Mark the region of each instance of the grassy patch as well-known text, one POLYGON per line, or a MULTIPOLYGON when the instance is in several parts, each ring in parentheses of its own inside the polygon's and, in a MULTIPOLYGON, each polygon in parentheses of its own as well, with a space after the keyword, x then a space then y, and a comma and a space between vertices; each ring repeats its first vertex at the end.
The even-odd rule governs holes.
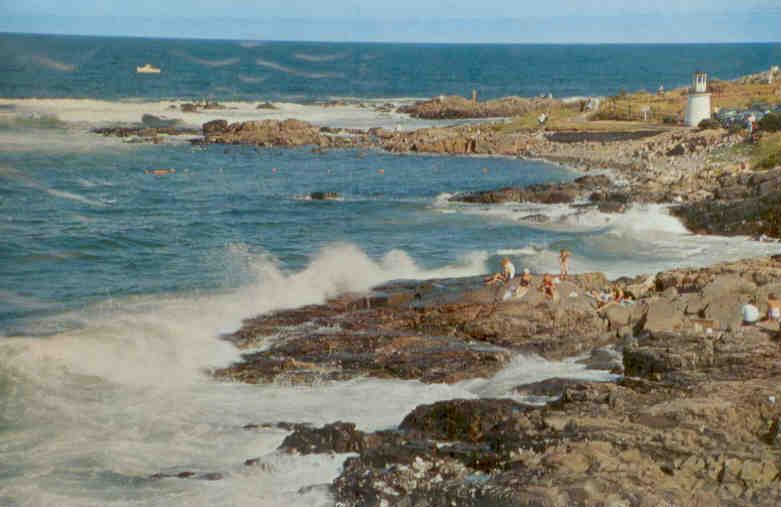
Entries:
POLYGON ((753 148, 751 156, 752 167, 756 169, 769 169, 781 165, 781 132, 772 134, 765 134, 757 144, 753 148))
MULTIPOLYGON (((683 120, 685 110, 688 98, 688 92, 684 87, 666 92, 662 95, 643 92, 623 94, 605 99, 598 112, 592 118, 596 120, 619 121, 638 121, 643 119, 643 109, 650 109, 650 123, 663 123, 665 119, 683 120)), ((712 101, 712 108, 728 108, 745 109, 756 103, 776 104, 781 101, 781 84, 741 84, 723 81, 715 81, 711 83, 712 101)))
MULTIPOLYGON (((541 111, 533 111, 522 116, 514 117, 511 122, 503 124, 497 124, 495 127, 497 131, 504 133, 533 130, 538 128, 538 118, 541 111)), ((549 117, 546 123, 546 128, 556 128, 556 126, 572 121, 580 114, 578 105, 561 105, 551 109, 548 113, 549 117)))

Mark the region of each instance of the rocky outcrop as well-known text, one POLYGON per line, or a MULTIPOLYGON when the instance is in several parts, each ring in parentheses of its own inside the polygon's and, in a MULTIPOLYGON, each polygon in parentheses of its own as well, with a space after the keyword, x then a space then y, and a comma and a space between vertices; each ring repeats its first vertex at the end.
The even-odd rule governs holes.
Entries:
POLYGON ((532 288, 529 299, 498 300, 475 279, 440 280, 429 283, 392 283, 365 295, 346 295, 323 304, 252 319, 229 339, 243 347, 268 346, 268 361, 283 358, 320 364, 326 349, 334 366, 363 369, 373 375, 448 382, 440 366, 467 371, 457 377, 484 376, 496 369, 475 367, 487 359, 478 352, 534 351, 550 358, 593 351, 585 361, 602 368, 620 358, 625 376, 614 382, 598 383, 556 378, 516 388, 515 393, 549 401, 545 406, 527 405, 511 399, 456 399, 418 406, 405 416, 397 428, 374 432, 359 431, 352 423, 340 421, 317 428, 299 424, 279 425, 290 431, 279 450, 298 454, 354 452, 330 487, 336 501, 345 506, 443 506, 528 505, 573 506, 744 505, 775 506, 781 501, 781 351, 777 322, 748 326, 716 322, 708 312, 717 310, 739 315, 739 304, 750 296, 760 301, 781 288, 781 256, 718 264, 707 268, 678 270, 616 282, 624 287, 643 285, 642 298, 631 306, 611 305, 601 309, 582 294, 607 282, 601 276, 585 275, 561 284, 559 301, 546 301, 532 288), (484 341, 472 355, 457 355, 459 361, 440 363, 428 339, 439 335, 463 345, 478 337, 484 341), (340 338, 323 341, 318 335, 345 336, 361 353, 353 355, 340 338), (371 371, 384 355, 395 358, 393 369, 371 371), (615 344, 623 352, 594 346, 600 342, 615 344), (420 367, 410 369, 410 352, 420 367), (487 342, 503 345, 502 349, 488 347, 487 342))
POLYGON ((369 144, 369 136, 362 131, 348 130, 334 130, 326 127, 320 128, 303 121, 292 119, 281 121, 275 120, 247 121, 228 124, 226 120, 213 120, 202 125, 203 139, 196 142, 210 144, 245 144, 269 147, 275 146, 284 147, 293 147, 311 145, 322 147, 341 147, 364 146, 369 144))
POLYGON ((389 284, 366 294, 346 294, 325 304, 278 312, 248 320, 237 332, 225 337, 241 348, 253 348, 263 345, 263 351, 246 353, 240 362, 215 372, 217 376, 252 383, 277 381, 308 383, 323 380, 339 380, 366 375, 384 378, 417 379, 424 382, 455 382, 470 378, 491 376, 506 364, 514 352, 536 353, 548 358, 560 358, 588 352, 594 348, 610 343, 609 324, 596 310, 595 302, 585 294, 608 284, 603 275, 585 274, 559 285, 559 298, 547 300, 538 289, 541 280, 535 276, 532 288, 523 297, 506 299, 504 287, 485 287, 479 278, 389 284))
POLYGON ((515 187, 456 195, 450 201, 486 204, 492 204, 510 202, 530 202, 548 204, 573 203, 578 197, 595 195, 598 199, 602 199, 612 186, 611 179, 603 175, 594 176, 587 175, 578 178, 571 182, 551 184, 540 184, 523 187, 515 187))
POLYGON ((201 101, 203 102, 191 103, 184 103, 180 105, 180 111, 188 113, 196 113, 203 110, 223 110, 227 107, 217 102, 209 101, 201 101))
MULTIPOLYGON (((589 506, 620 505, 654 506, 663 505, 776 505, 781 497, 779 475, 781 451, 773 442, 773 429, 781 412, 775 401, 779 395, 778 372, 766 379, 747 375, 739 381, 689 380, 690 384, 678 386, 665 380, 627 379, 616 384, 579 383, 565 387, 560 400, 542 408, 525 407, 508 400, 456 400, 416 408, 404 421, 415 420, 415 425, 401 424, 402 438, 391 439, 348 460, 332 487, 337 500, 346 506, 413 505, 448 506, 512 505, 589 506)), ((668 376, 691 366, 692 361, 668 364, 668 376)), ((677 341, 668 341, 667 348, 676 348, 677 341)))
POLYGON ((405 113, 417 118, 434 119, 483 118, 520 116, 533 111, 546 111, 561 104, 558 100, 549 99, 514 97, 506 97, 499 99, 482 102, 474 101, 458 96, 440 96, 430 100, 417 102, 411 105, 399 107, 398 112, 405 113))
MULTIPOLYGON (((386 505, 511 505, 592 506, 617 505, 751 505, 772 506, 781 501, 781 448, 778 443, 781 424, 781 352, 777 325, 747 327, 712 335, 693 328, 644 333, 624 345, 623 358, 626 377, 614 384, 555 380, 518 388, 524 394, 559 397, 544 407, 525 406, 510 400, 453 400, 420 406, 405 417, 394 437, 349 459, 333 485, 334 494, 345 506, 386 505)), ((703 298, 722 296, 741 287, 728 271, 741 268, 739 262, 690 272, 690 276, 702 282, 703 298)), ((752 279, 766 275, 760 289, 777 282, 781 261, 759 258, 744 264, 752 279)), ((662 275, 660 284, 672 279, 662 275)), ((679 294, 666 291, 675 300, 679 294)))
POLYGON ((158 127, 148 127, 150 126, 134 127, 119 126, 117 127, 105 127, 93 129, 92 132, 109 137, 117 137, 129 140, 136 140, 139 142, 148 142, 157 143, 162 142, 165 136, 196 135, 199 133, 196 129, 172 126, 158 127))
POLYGON ((249 144, 267 146, 292 146, 315 145, 323 144, 323 140, 318 128, 302 121, 289 119, 282 121, 270 120, 241 122, 229 124, 223 120, 214 120, 203 125, 204 142, 220 144, 249 144))
POLYGON ((687 227, 696 233, 728 235, 759 235, 763 234, 777 238, 781 236, 781 167, 770 171, 748 172, 735 176, 723 177, 719 179, 720 186, 714 190, 714 199, 702 200, 675 207, 672 212, 680 218, 687 227))
POLYGON ((341 196, 336 192, 328 192, 319 191, 315 192, 312 192, 308 195, 310 200, 338 200, 341 196))

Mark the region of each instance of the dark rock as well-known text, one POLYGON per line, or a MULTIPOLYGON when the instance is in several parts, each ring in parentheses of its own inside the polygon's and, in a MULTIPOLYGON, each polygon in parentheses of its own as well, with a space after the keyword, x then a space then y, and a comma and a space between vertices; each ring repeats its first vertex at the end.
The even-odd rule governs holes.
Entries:
POLYGON ((527 407, 511 400, 503 399, 490 400, 482 399, 480 400, 452 400, 440 402, 430 405, 421 405, 406 416, 400 425, 400 429, 426 434, 430 438, 449 441, 477 442, 483 440, 499 426, 527 410, 527 407))
POLYGON ((775 238, 781 237, 781 189, 775 185, 773 189, 765 188, 761 196, 753 196, 745 198, 736 198, 728 201, 710 200, 701 200, 672 208, 673 214, 681 219, 685 226, 691 230, 710 234, 729 235, 743 235, 758 236, 763 234, 775 238))
POLYGON ((449 200, 453 201, 488 204, 508 202, 533 202, 547 204, 553 204, 572 203, 576 198, 590 194, 601 189, 605 192, 612 184, 609 178, 603 175, 594 176, 586 175, 568 183, 531 185, 526 187, 512 187, 495 190, 456 195, 449 200))
POLYGON ((519 386, 514 389, 519 394, 527 396, 548 397, 556 397, 561 396, 567 386, 574 385, 582 382, 581 380, 562 378, 551 378, 545 380, 519 386))
POLYGON ((546 138, 552 142, 561 143, 581 143, 585 142, 594 143, 606 143, 628 141, 648 138, 658 136, 661 132, 657 130, 649 130, 647 131, 605 132, 603 131, 562 131, 546 134, 546 138))
POLYGON ((340 198, 340 194, 336 192, 325 192, 320 191, 316 192, 309 193, 309 198, 312 200, 336 200, 340 198))
POLYGON ((666 155, 672 157, 685 155, 686 153, 686 149, 684 145, 683 144, 679 144, 667 151, 666 155))
POLYGON ((148 114, 144 114, 142 117, 142 122, 145 126, 153 128, 164 128, 173 127, 182 121, 177 119, 171 119, 163 117, 159 117, 154 115, 148 114))
POLYGON ((223 119, 218 119, 207 122, 202 125, 202 131, 204 135, 216 134, 224 132, 228 127, 228 122, 223 119))
POLYGON ((288 452, 296 452, 302 454, 324 453, 331 452, 336 453, 359 452, 365 448, 364 433, 355 429, 355 425, 351 423, 337 422, 316 429, 299 427, 291 435, 287 436, 278 449, 288 452))

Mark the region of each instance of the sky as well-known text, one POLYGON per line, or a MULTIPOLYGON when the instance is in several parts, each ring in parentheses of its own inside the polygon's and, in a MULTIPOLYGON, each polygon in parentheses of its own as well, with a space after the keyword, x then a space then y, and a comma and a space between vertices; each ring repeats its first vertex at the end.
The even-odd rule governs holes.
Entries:
POLYGON ((781 0, 439 0, 223 0, 219 1, 151 0, 112 1, 106 0, 0 0, 0 32, 49 33, 63 34, 271 40, 482 43, 486 42, 527 43, 761 42, 781 41, 781 0))

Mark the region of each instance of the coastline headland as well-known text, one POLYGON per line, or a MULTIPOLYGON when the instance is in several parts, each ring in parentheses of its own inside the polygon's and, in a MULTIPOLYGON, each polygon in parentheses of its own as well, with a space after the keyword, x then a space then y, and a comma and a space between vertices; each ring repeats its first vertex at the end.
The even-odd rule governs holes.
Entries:
MULTIPOLYGON (((542 295, 537 275, 523 297, 501 298, 502 288, 486 287, 477 278, 393 282, 363 294, 344 294, 323 304, 276 312, 250 319, 236 332, 223 337, 246 351, 240 362, 215 372, 217 378, 252 383, 308 384, 365 377, 416 380, 425 383, 452 383, 491 377, 512 366, 514 358, 532 355, 552 360, 576 356, 585 367, 607 373, 600 382, 556 378, 517 387, 512 398, 458 399, 418 406, 395 428, 373 432, 360 431, 349 421, 336 421, 321 427, 283 422, 246 425, 246 430, 261 431, 270 426, 290 431, 278 450, 296 454, 353 453, 329 488, 340 505, 482 505, 776 505, 781 497, 781 383, 779 332, 777 321, 743 326, 740 307, 755 297, 762 313, 769 294, 781 292, 781 256, 718 264, 707 268, 674 270, 632 279, 608 280, 600 273, 579 274, 561 282, 553 300, 542 295), (589 294, 618 286, 634 301, 603 305, 589 294)), ((256 466, 263 460, 252 458, 245 465, 256 466)))

